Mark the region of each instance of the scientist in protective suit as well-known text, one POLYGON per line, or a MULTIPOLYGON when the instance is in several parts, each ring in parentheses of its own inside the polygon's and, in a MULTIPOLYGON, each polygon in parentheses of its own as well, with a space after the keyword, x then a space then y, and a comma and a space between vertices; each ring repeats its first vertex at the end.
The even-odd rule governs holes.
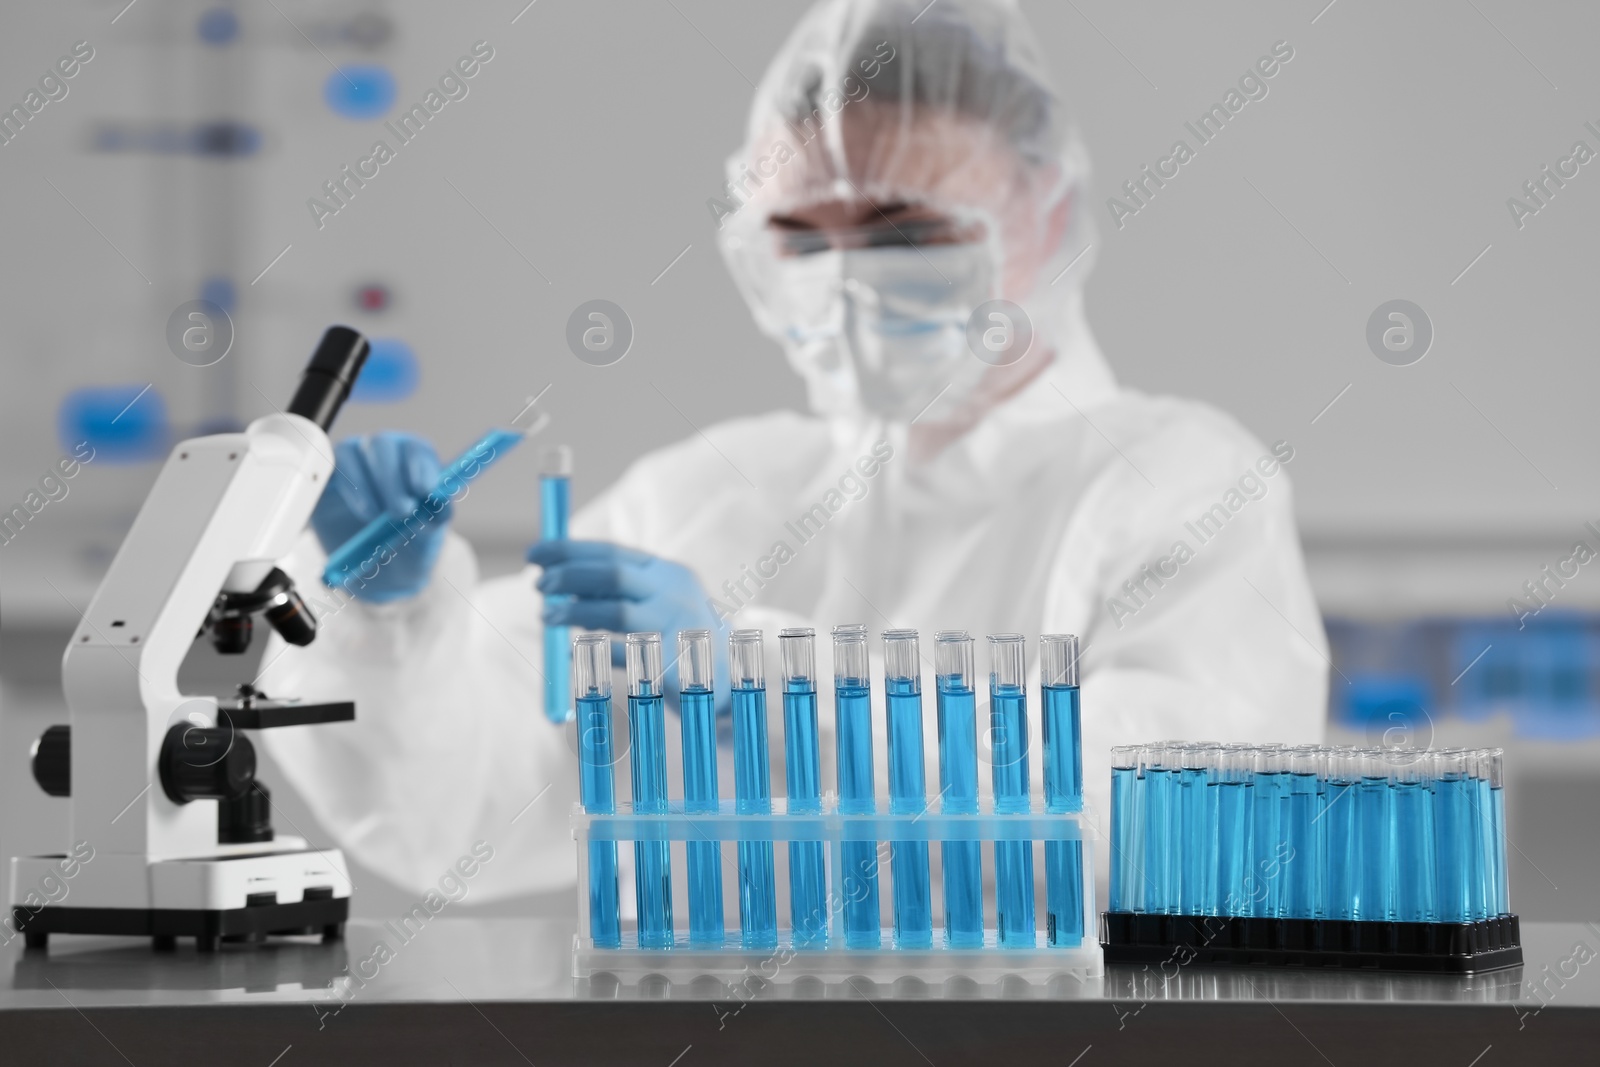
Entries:
MULTIPOLYGON (((1326 696, 1327 647, 1298 544, 1288 474, 1292 443, 1265 444, 1211 406, 1119 388, 1085 321, 1082 292, 1094 255, 1085 155, 1016 4, 997 0, 825 0, 803 17, 761 81, 716 214, 724 257, 757 322, 807 384, 810 411, 735 419, 645 456, 572 521, 572 542, 533 545, 524 574, 480 583, 472 547, 449 528, 447 512, 363 587, 311 647, 282 649, 261 682, 267 691, 359 699, 362 717, 341 726, 268 731, 261 740, 343 849, 402 885, 425 889, 476 839, 492 843, 496 861, 478 885, 478 899, 573 885, 577 863, 567 818, 577 795, 575 746, 544 714, 538 661, 543 623, 616 632, 662 630, 669 660, 678 630, 712 628, 723 651, 729 626, 764 628, 771 658, 779 627, 815 627, 821 678, 832 672, 828 627, 847 622, 920 629, 927 657, 936 629, 1031 635, 1058 632, 1081 635, 1084 775, 1091 809, 1107 819, 1110 746, 1174 738, 1298 742, 1319 740, 1326 696)), ((383 434, 340 443, 337 473, 290 568, 304 589, 319 579, 324 554, 378 513, 409 514, 440 472, 433 448, 414 436, 383 434)), ((783 796, 780 702, 773 701, 774 795, 783 796)), ((823 704, 824 788, 833 785, 831 718, 823 704)), ((929 795, 938 793, 936 739, 929 714, 929 795)), ((877 781, 886 783, 880 708, 877 781)), ((773 358, 765 352, 728 352, 712 359, 773 358)))

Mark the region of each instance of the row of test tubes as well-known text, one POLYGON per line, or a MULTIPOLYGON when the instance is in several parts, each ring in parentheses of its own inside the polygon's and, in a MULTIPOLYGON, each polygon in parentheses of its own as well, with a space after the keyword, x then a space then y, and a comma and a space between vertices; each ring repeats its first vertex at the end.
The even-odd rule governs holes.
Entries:
MULTIPOLYGON (((940 813, 978 815, 979 808, 974 639, 965 630, 935 634, 940 813)), ((877 813, 867 628, 862 624, 833 627, 837 812, 845 816, 877 813)), ((926 789, 920 642, 916 629, 884 630, 884 698, 888 743, 888 812, 921 816, 932 808, 926 789)), ((1071 813, 1082 808, 1081 735, 1077 637, 1057 634, 1040 637, 1046 813, 1071 813)), ((1031 813, 1024 638, 1016 633, 989 636, 993 812, 1031 813)), ((793 628, 780 631, 787 814, 823 813, 814 629, 793 628)), ((638 813, 669 812, 661 634, 646 631, 625 636, 633 809, 638 813)), ((735 807, 738 814, 772 813, 762 630, 740 629, 729 635, 735 807)), ((611 716, 611 635, 594 631, 576 636, 572 648, 572 680, 577 702, 581 802, 590 814, 615 813, 611 716)), ((719 811, 711 631, 689 630, 677 635, 685 813, 719 811)), ((986 945, 981 840, 943 840, 944 946, 979 949, 986 945)), ((846 948, 882 948, 876 841, 844 840, 834 879, 846 948)), ((790 935, 796 949, 828 948, 832 913, 823 840, 791 840, 789 847, 790 935)), ((890 842, 894 948, 934 947, 928 841, 890 842)), ((996 839, 993 843, 998 946, 1036 947, 1033 842, 996 839)), ((740 944, 747 949, 774 948, 778 939, 772 840, 738 841, 740 944)), ((1082 842, 1077 840, 1045 841, 1047 945, 1065 947, 1081 944, 1084 918, 1082 842)), ((675 946, 669 841, 634 842, 639 948, 675 946)), ((720 843, 710 839, 686 842, 689 946, 724 946, 720 843)), ((589 841, 590 938, 597 947, 620 946, 616 841, 589 841)))
POLYGON ((1113 748, 1110 907, 1115 912, 1379 921, 1472 922, 1509 914, 1502 748, 1433 750, 1166 742, 1113 748))

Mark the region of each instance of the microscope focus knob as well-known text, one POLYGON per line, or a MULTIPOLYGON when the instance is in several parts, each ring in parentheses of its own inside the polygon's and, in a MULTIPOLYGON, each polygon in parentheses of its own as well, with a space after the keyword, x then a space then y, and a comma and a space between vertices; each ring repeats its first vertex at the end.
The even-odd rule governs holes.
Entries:
POLYGON ((171 727, 165 737, 159 762, 160 777, 165 793, 175 803, 182 804, 201 798, 231 799, 242 796, 253 785, 257 757, 249 737, 229 727, 202 727, 180 722, 171 727))
POLYGON ((70 748, 71 740, 71 727, 67 725, 50 726, 34 743, 31 752, 31 767, 34 778, 44 792, 51 796, 62 797, 70 796, 71 776, 70 748))

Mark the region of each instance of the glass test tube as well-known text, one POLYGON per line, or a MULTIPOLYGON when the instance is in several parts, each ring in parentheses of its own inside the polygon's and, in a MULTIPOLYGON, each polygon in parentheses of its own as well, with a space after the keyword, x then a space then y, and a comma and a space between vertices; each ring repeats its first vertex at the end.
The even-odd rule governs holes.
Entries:
POLYGON ((1288 788, 1288 752, 1281 744, 1265 744, 1257 747, 1254 758, 1254 799, 1252 865, 1246 881, 1252 916, 1273 918, 1283 917, 1283 899, 1284 887, 1282 858, 1286 853, 1282 815, 1288 788))
POLYGON ((1436 832, 1432 791, 1431 759, 1428 754, 1417 751, 1395 751, 1389 753, 1390 774, 1389 779, 1392 818, 1395 874, 1394 881, 1394 918, 1406 922, 1432 922, 1437 920, 1436 893, 1436 832))
POLYGON ((1251 914, 1251 883, 1247 883, 1251 873, 1253 850, 1253 802, 1254 756, 1251 746, 1225 745, 1221 749, 1217 791, 1217 883, 1216 914, 1227 916, 1247 916, 1251 914))
MULTIPOLYGON (((576 684, 578 716, 577 723, 580 764, 580 798, 585 810, 592 814, 614 814, 616 810, 613 765, 611 638, 605 631, 579 634, 571 649, 571 675, 576 684)), ((592 840, 588 843, 590 937, 597 947, 620 948, 620 918, 616 841, 592 840)))
MULTIPOLYGON (((625 640, 627 673, 633 803, 636 813, 666 813, 668 799, 661 635, 657 632, 628 633, 625 640)), ((639 946, 643 948, 671 948, 674 936, 669 841, 635 841, 637 910, 639 946)))
MULTIPOLYGON (((718 805, 715 698, 712 673, 711 630, 695 629, 678 633, 678 672, 684 784, 684 808, 687 813, 717 813, 718 805)), ((686 844, 690 944, 698 946, 721 945, 724 935, 720 842, 713 840, 690 840, 686 844)))
MULTIPOLYGON (((572 449, 563 445, 545 446, 540 453, 540 539, 546 541, 567 539, 570 509, 570 478, 572 470, 572 449)), ((560 723, 567 721, 574 713, 568 655, 571 630, 565 626, 545 626, 543 635, 544 662, 544 711, 550 721, 560 723)), ((572 599, 564 594, 544 597, 547 604, 565 603, 572 599)))
POLYGON ((1472 811, 1477 840, 1475 849, 1476 865, 1474 880, 1477 886, 1474 902, 1474 921, 1480 921, 1496 914, 1498 904, 1495 834, 1492 828, 1492 813, 1493 803, 1490 779, 1492 772, 1491 749, 1473 749, 1469 754, 1473 792, 1472 811))
MULTIPOLYGON (((1075 635, 1049 633, 1040 637, 1040 667, 1042 690, 1042 728, 1046 811, 1052 814, 1082 811, 1081 711, 1079 681, 1079 642, 1075 635)), ((1044 846, 1046 877, 1046 943, 1059 947, 1080 946, 1084 931, 1083 868, 1082 841, 1047 841, 1044 846)))
MULTIPOLYGON (((1025 813, 1030 810, 1024 638, 1019 634, 1001 634, 988 636, 991 661, 990 675, 992 783, 996 813, 1025 813)), ((1003 947, 1034 947, 1036 940, 1032 843, 1027 841, 998 841, 994 843, 998 940, 1003 947)))
POLYGON ((1326 773, 1326 752, 1317 746, 1299 746, 1289 751, 1288 791, 1284 811, 1284 822, 1287 853, 1283 859, 1285 913, 1292 918, 1320 918, 1324 916, 1323 882, 1326 865, 1326 850, 1319 798, 1322 780, 1326 773))
MULTIPOLYGON (((833 627, 837 761, 837 781, 841 814, 867 814, 875 811, 870 688, 866 626, 858 624, 833 627)), ((849 948, 875 948, 881 944, 876 845, 871 841, 844 841, 841 852, 844 872, 841 878, 846 943, 849 948)))
MULTIPOLYGON (((913 629, 893 629, 883 632, 890 809, 895 814, 921 815, 927 808, 918 632, 913 629)), ((891 859, 895 940, 901 948, 927 948, 932 946, 932 926, 928 847, 927 841, 891 841, 891 859)))
MULTIPOLYGON (((734 745, 736 810, 741 814, 766 814, 772 811, 762 630, 741 628, 730 633, 729 644, 734 745)), ((777 945, 773 842, 769 839, 738 841, 739 891, 742 943, 746 949, 771 949, 777 945)))
POLYGON ((1182 842, 1179 852, 1179 913, 1187 915, 1215 914, 1217 875, 1217 791, 1211 787, 1220 766, 1221 746, 1201 743, 1181 746, 1179 760, 1179 804, 1182 842))
MULTIPOLYGON (((973 685, 975 667, 974 640, 966 631, 948 630, 935 634, 936 704, 942 810, 946 813, 978 814, 978 782, 976 736, 976 703, 973 685)), ((984 944, 981 844, 978 840, 952 841, 941 842, 945 912, 945 940, 952 947, 980 947, 984 944)))
POLYGON ((1395 856, 1392 803, 1386 754, 1380 749, 1363 749, 1359 751, 1360 779, 1355 798, 1357 802, 1357 819, 1356 834, 1359 850, 1360 888, 1356 919, 1368 921, 1392 921, 1395 917, 1394 904, 1395 856))
POLYGON ((1506 828, 1504 776, 1504 749, 1492 747, 1487 754, 1486 776, 1490 789, 1490 804, 1488 815, 1490 826, 1490 856, 1493 866, 1493 902, 1487 910, 1489 917, 1509 914, 1509 881, 1506 828))
POLYGON ((1470 794, 1474 787, 1469 773, 1467 755, 1463 749, 1443 749, 1432 754, 1434 823, 1437 845, 1435 901, 1439 920, 1446 922, 1473 922, 1474 898, 1472 883, 1474 833, 1476 820, 1470 794))
MULTIPOLYGON (((814 630, 810 628, 787 628, 780 631, 779 643, 783 666, 783 691, 787 806, 790 813, 821 813, 821 796, 814 630)), ((826 891, 825 847, 822 841, 789 841, 792 936, 795 948, 822 948, 827 944, 829 909, 826 891)))
POLYGON ((1358 918, 1361 883, 1361 864, 1357 837, 1360 771, 1360 758, 1354 748, 1336 747, 1329 755, 1328 783, 1322 821, 1326 824, 1327 872, 1326 918, 1349 920, 1358 918))
POLYGON ((1109 893, 1109 910, 1113 912, 1143 912, 1143 817, 1140 807, 1143 793, 1139 787, 1139 770, 1142 760, 1140 746, 1117 746, 1112 749, 1111 822, 1109 893))

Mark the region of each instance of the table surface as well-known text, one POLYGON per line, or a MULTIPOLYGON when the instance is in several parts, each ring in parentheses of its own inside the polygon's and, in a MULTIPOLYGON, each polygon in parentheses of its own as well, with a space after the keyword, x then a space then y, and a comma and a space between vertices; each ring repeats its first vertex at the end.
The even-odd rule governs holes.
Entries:
POLYGON ((454 1040, 446 1049, 476 1048, 469 1062, 646 1062, 668 1067, 675 1050, 700 1047, 697 1063, 749 1054, 751 1040, 782 1050, 800 1038, 812 1057, 836 1040, 889 1062, 969 1063, 966 1043, 990 1056, 1010 1039, 1021 1049, 1045 1050, 1063 1067, 1087 1045, 1185 1051, 1187 1063, 1208 1062, 1193 1046, 1197 1029, 1257 1025, 1273 1030, 1278 1052, 1372 1057, 1372 1041, 1387 1049, 1459 1047, 1463 1067, 1487 1044, 1546 1055, 1579 1050, 1600 1035, 1600 924, 1524 923, 1524 966, 1481 975, 1443 976, 1286 970, 1114 967, 1101 977, 1034 979, 995 975, 979 983, 846 980, 810 983, 780 969, 773 983, 732 986, 705 978, 573 979, 569 920, 479 919, 440 916, 403 941, 388 923, 353 921, 343 943, 284 938, 259 946, 231 945, 204 957, 185 939, 175 952, 153 953, 147 940, 55 936, 47 950, 24 951, 20 936, 0 950, 0 1044, 14 1038, 43 1052, 80 1043, 100 1061, 144 1063, 211 1060, 222 1044, 246 1040, 251 1054, 296 1047, 296 1062, 387 1062, 377 1056, 454 1040), (206 1033, 208 1044, 180 1053, 172 1048, 206 1033), (349 972, 363 977, 336 994, 333 982, 349 972))

